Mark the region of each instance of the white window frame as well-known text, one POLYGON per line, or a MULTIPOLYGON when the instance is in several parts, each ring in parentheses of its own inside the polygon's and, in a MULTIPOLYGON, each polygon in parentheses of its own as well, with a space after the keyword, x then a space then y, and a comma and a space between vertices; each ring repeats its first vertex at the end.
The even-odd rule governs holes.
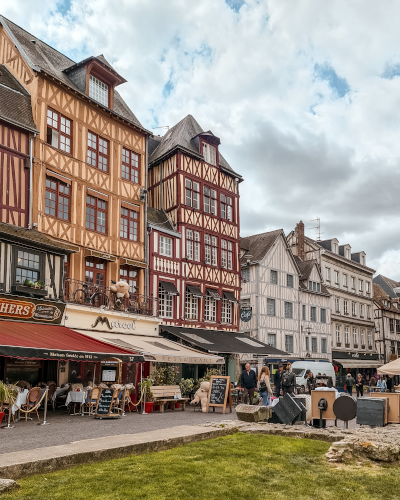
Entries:
POLYGON ((316 353, 318 352, 318 341, 317 337, 312 337, 311 340, 311 352, 316 353))
POLYGON ((189 320, 198 320, 198 301, 199 303, 198 297, 194 297, 193 294, 186 290, 185 303, 185 318, 189 320))
POLYGON ((371 319, 371 306, 369 305, 367 305, 367 318, 370 319, 371 319))
POLYGON ((326 267, 325 270, 326 277, 326 281, 330 281, 330 268, 326 267))
POLYGON ((355 327, 352 328, 353 338, 353 345, 358 345, 359 342, 357 341, 359 340, 358 337, 358 329, 355 327))
POLYGON ((335 311, 336 313, 340 313, 340 299, 339 297, 335 297, 335 311))
POLYGON ((366 294, 369 295, 370 295, 370 282, 368 281, 366 281, 366 294))
POLYGON ((367 330, 368 342, 368 347, 371 348, 372 348, 372 330, 367 330))
POLYGON ((268 333, 268 345, 270 345, 272 347, 276 348, 276 334, 270 333, 268 333))
POLYGON ((231 324, 232 322, 232 303, 227 299, 222 299, 221 316, 221 322, 227 324, 231 324))
POLYGON ((325 308, 321 308, 320 311, 320 322, 322 323, 326 323, 327 321, 327 317, 326 310, 325 308))
POLYGON ((109 86, 92 75, 89 75, 89 96, 104 106, 109 107, 109 86))
POLYGON ((345 329, 345 344, 348 345, 350 344, 350 327, 346 326, 345 329))
POLYGON ((291 302, 285 301, 284 305, 285 309, 285 318, 289 319, 293 319, 293 303, 291 302))
POLYGON ((362 294, 363 292, 363 280, 359 280, 359 293, 362 294))
POLYGON ((312 322, 316 322, 317 320, 317 308, 315 306, 311 306, 310 309, 310 321, 312 322))
POLYGON ((188 178, 185 178, 185 205, 189 206, 195 209, 200 209, 200 185, 199 183, 188 178), (195 191, 195 185, 197 189, 195 191))
POLYGON ((336 342, 337 344, 341 344, 341 327, 340 325, 336 325, 336 342))
POLYGON ((327 353, 327 339, 325 338, 321 338, 321 353, 327 353))
POLYGON ((194 261, 196 262, 200 262, 200 234, 198 231, 194 231, 194 261))
POLYGON ((360 331, 361 345, 365 347, 366 343, 365 342, 365 329, 361 329, 360 331))
POLYGON ((364 316, 364 305, 360 303, 359 307, 360 317, 363 318, 364 316))
POLYGON ((267 315, 270 316, 276 316, 276 303, 275 299, 269 298, 267 298, 267 315))
POLYGON ((339 271, 334 270, 336 271, 334 271, 335 280, 335 284, 338 285, 339 285, 339 271))
POLYGON ((205 300, 205 321, 210 321, 215 322, 216 320, 216 299, 215 299, 209 295, 206 295, 205 300))
POLYGON ((217 266, 218 264, 218 241, 217 237, 213 236, 211 238, 211 244, 212 261, 211 265, 213 266, 217 266))
POLYGON ((204 237, 205 258, 205 264, 210 265, 211 265, 211 237, 209 234, 205 234, 204 237))
POLYGON ((355 316, 356 316, 356 303, 354 302, 352 302, 352 315, 355 316))
POLYGON ((285 335, 285 351, 289 353, 293 353, 294 351, 294 340, 293 335, 285 335))
POLYGON ((346 287, 348 286, 347 275, 348 274, 343 274, 343 286, 346 287))
POLYGON ((193 260, 193 231, 194 230, 188 229, 186 231, 186 256, 188 260, 193 260))
POLYGON ((271 284, 273 284, 277 285, 278 283, 278 272, 275 270, 270 270, 270 280, 271 284), (273 276, 275 277, 274 279, 273 280, 273 276), (274 282, 274 280, 276 277, 276 279, 274 282))
POLYGON ((213 146, 207 143, 203 143, 203 155, 206 162, 212 165, 216 166, 216 148, 213 146))
POLYGON ((173 318, 174 307, 173 300, 173 295, 167 293, 163 288, 161 284, 159 286, 159 313, 160 317, 165 318, 173 318))
POLYGON ((223 239, 221 239, 221 267, 226 268, 227 268, 227 241, 223 239))
POLYGON ((159 254, 167 257, 172 257, 172 238, 165 237, 160 235, 159 238, 159 254))
POLYGON ((351 288, 355 290, 355 277, 352 276, 351 279, 351 288))
POLYGON ((348 300, 344 299, 344 314, 349 314, 348 307, 348 300))

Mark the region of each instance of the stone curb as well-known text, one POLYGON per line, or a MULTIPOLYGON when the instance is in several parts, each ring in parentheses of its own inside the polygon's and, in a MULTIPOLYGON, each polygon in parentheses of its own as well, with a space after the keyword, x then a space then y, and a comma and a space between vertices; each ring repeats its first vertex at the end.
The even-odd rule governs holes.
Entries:
POLYGON ((238 429, 214 428, 204 428, 193 426, 181 426, 177 427, 142 433, 107 437, 76 442, 63 445, 0 455, 0 478, 19 479, 31 475, 52 472, 82 464, 86 464, 123 457, 131 454, 136 455, 166 450, 194 442, 198 442, 235 433, 238 429))

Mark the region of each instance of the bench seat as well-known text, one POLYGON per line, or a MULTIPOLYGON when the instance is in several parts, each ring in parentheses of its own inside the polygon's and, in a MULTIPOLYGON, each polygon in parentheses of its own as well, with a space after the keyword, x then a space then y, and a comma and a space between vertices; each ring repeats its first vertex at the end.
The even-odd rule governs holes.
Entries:
POLYGON ((174 410, 176 404, 182 404, 182 411, 185 411, 185 405, 189 398, 180 398, 176 399, 174 398, 175 394, 180 394, 180 387, 177 385, 173 386, 151 386, 151 392, 153 393, 154 401, 154 406, 160 406, 160 412, 163 413, 164 411, 164 406, 169 403, 173 404, 174 410))

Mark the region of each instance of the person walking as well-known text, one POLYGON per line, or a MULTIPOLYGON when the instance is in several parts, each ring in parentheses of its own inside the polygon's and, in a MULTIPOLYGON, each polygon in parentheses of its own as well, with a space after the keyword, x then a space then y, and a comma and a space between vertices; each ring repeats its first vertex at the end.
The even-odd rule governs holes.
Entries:
POLYGON ((346 377, 346 384, 347 390, 349 395, 352 396, 352 392, 354 381, 354 379, 351 374, 352 373, 348 373, 346 377))
POLYGON ((361 395, 362 398, 363 396, 363 391, 364 381, 362 377, 361 373, 358 373, 356 383, 356 390, 357 398, 361 395))
POLYGON ((241 379, 241 386, 243 389, 243 401, 245 402, 249 396, 249 405, 253 404, 254 393, 257 386, 257 380, 256 375, 254 370, 251 370, 250 364, 248 362, 245 366, 245 370, 242 372, 241 379))
POLYGON ((374 392, 376 391, 376 387, 377 383, 376 379, 372 376, 370 379, 369 383, 370 389, 370 393, 374 392))
POLYGON ((296 382, 296 378, 294 374, 291 370, 291 364, 287 363, 286 367, 286 371, 283 373, 281 381, 281 394, 284 395, 288 393, 289 394, 294 394, 295 392, 296 382))
POLYGON ((283 364, 281 363, 279 363, 278 368, 274 375, 274 380, 276 397, 279 398, 279 397, 281 393, 281 381, 283 374, 283 364))
POLYGON ((378 392, 385 392, 387 387, 386 382, 381 374, 380 376, 379 374, 379 379, 377 382, 377 388, 378 392))
POLYGON ((315 379, 312 372, 311 371, 308 373, 307 382, 306 380, 307 384, 308 391, 311 395, 311 391, 315 389, 315 379))
POLYGON ((258 391, 262 397, 262 406, 266 406, 270 405, 271 401, 271 397, 273 394, 270 383, 270 371, 268 367, 264 366, 261 371, 258 377, 258 391))

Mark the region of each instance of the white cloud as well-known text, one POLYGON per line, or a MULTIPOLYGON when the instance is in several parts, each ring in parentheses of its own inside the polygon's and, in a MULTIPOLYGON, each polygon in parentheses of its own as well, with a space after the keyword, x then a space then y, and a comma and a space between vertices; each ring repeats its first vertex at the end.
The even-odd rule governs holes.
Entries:
POLYGON ((76 59, 102 53, 129 82, 119 89, 144 126, 172 125, 191 112, 205 129, 210 129, 221 137, 223 152, 232 167, 246 177, 241 189, 242 234, 247 234, 282 227, 289 232, 301 218, 305 223, 319 215, 325 238, 335 237, 367 253, 370 264, 391 277, 400 279, 399 261, 400 241, 397 235, 400 219, 397 209, 397 186, 400 180, 400 124, 396 113, 400 103, 400 77, 382 78, 388 67, 395 68, 400 64, 398 19, 400 14, 400 4, 394 0, 386 0, 384 6, 374 0, 302 0, 245 0, 203 0, 199 3, 180 0, 123 0, 119 2, 76 0, 66 3, 47 0, 38 5, 22 0, 2 0, 3 14, 76 59), (338 92, 340 81, 348 91, 338 92))

